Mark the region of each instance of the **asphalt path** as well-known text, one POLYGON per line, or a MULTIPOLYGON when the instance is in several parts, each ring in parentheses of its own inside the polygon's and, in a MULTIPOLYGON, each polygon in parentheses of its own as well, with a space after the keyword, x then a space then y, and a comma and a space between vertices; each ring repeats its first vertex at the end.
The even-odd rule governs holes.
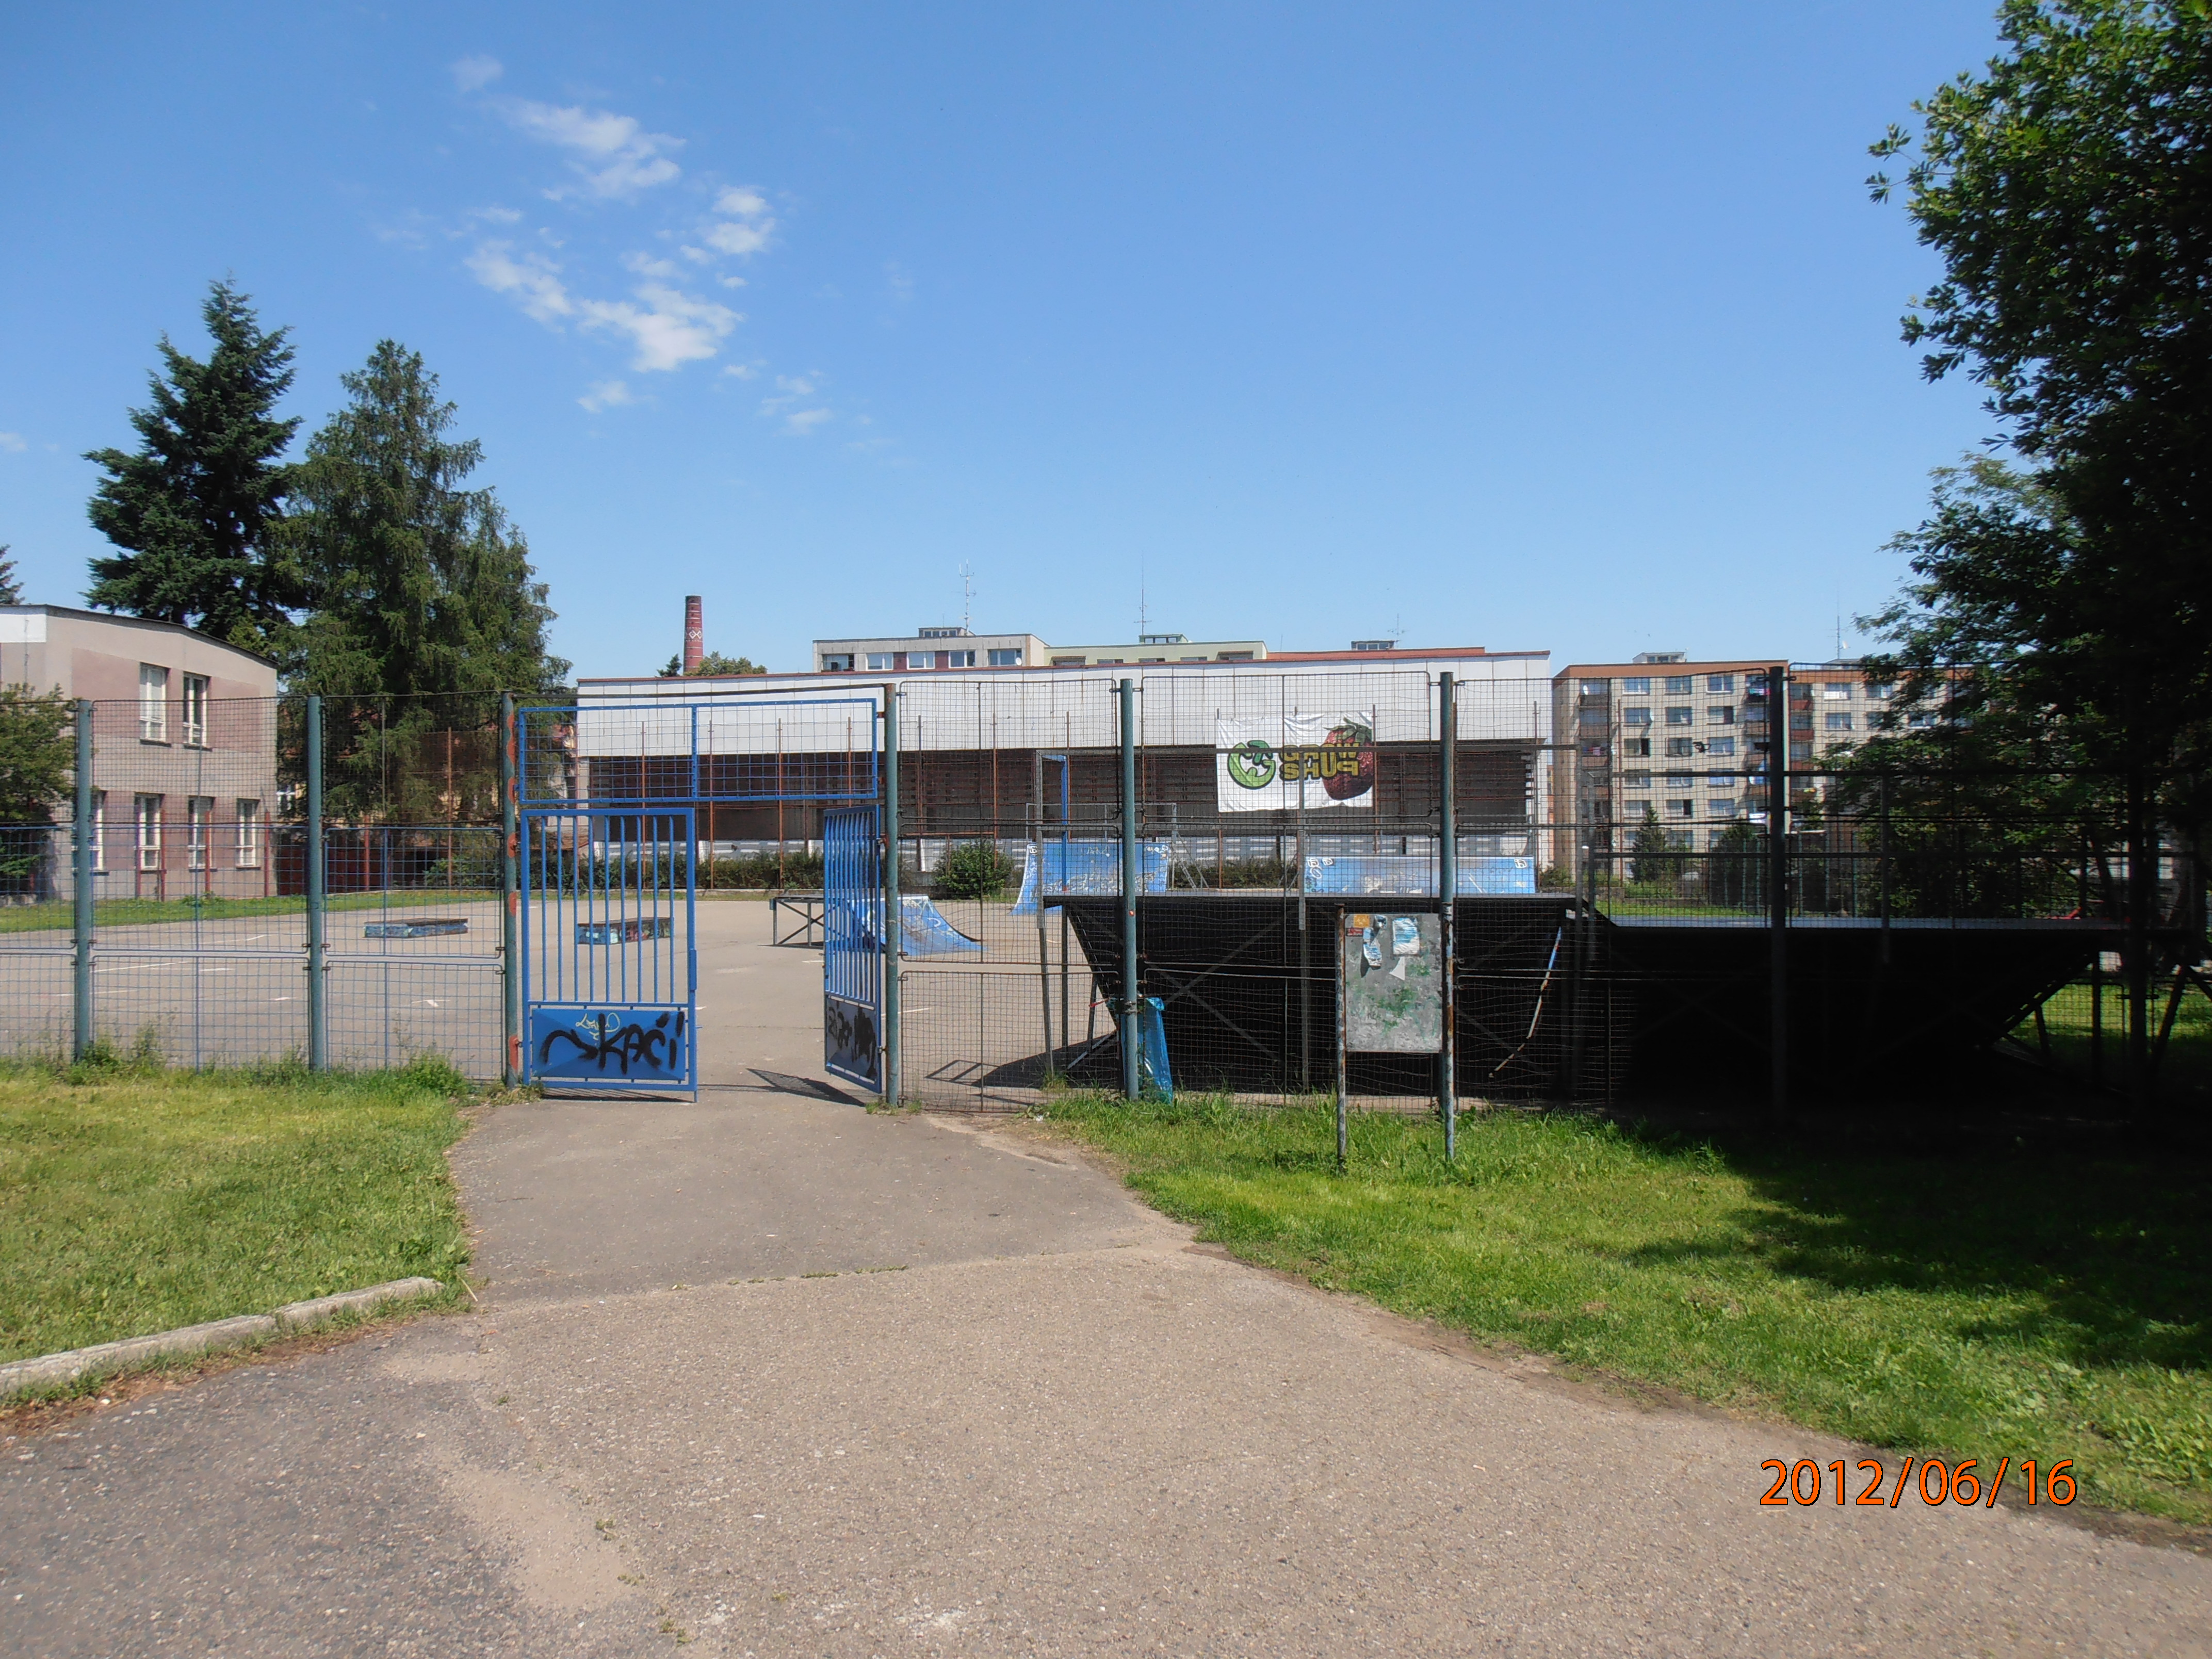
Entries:
MULTIPOLYGON (((1036 1128, 867 1114, 830 1097, 793 1042, 708 1091, 700 1104, 544 1101, 493 1110, 453 1156, 477 1234, 480 1304, 59 1413, 0 1445, 0 1655, 896 1654, 2212 1654, 2212 1560, 2019 1509, 1761 1507, 1762 1459, 1856 1455, 1808 1432, 1610 1393, 1224 1258, 1036 1128)), ((734 942, 717 964, 781 971, 734 942)))

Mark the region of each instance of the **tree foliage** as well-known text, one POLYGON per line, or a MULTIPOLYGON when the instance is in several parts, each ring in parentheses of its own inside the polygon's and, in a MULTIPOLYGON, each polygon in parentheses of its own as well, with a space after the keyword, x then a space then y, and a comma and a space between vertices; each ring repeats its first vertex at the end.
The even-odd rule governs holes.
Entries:
POLYGON ((225 282, 216 282, 201 311, 214 346, 204 362, 160 338, 162 368, 149 378, 149 404, 129 414, 141 441, 135 453, 107 448, 87 454, 106 473, 87 509, 94 526, 122 551, 89 562, 93 580, 86 598, 95 607, 189 625, 252 648, 266 649, 285 632, 302 594, 276 532, 292 471, 281 459, 299 423, 273 412, 293 379, 288 330, 263 331, 248 297, 225 282))
POLYGON ((19 571, 9 544, 0 544, 0 605, 20 605, 24 602, 19 571))
MULTIPOLYGON (((763 675, 769 671, 742 655, 732 659, 718 652, 708 651, 703 653, 700 665, 690 672, 691 677, 763 675)), ((684 678, 680 656, 673 656, 661 671, 659 678, 684 678)))
MULTIPOLYGON (((1984 458, 1939 475, 1931 517, 1900 540, 1916 580, 1878 623, 1892 640, 1908 696, 1947 699, 1985 751, 2016 740, 2029 756, 2064 750, 2139 772, 2165 789, 2169 810, 2201 821, 2198 787, 2212 699, 2212 11, 2197 0, 2007 0, 1999 15, 2006 50, 1979 76, 1962 75, 1919 105, 1917 137, 1894 127, 1873 151, 1885 159, 1917 151, 1905 176, 1907 212, 1945 273, 1903 323, 1931 380, 1962 370, 1982 385, 2026 471, 1984 458)), ((1880 172, 1869 182, 1880 200, 1893 186, 1880 172)))
POLYGON ((387 339, 375 348, 363 368, 342 377, 350 400, 315 434, 297 474, 288 540, 307 572, 312 610, 289 665, 294 688, 325 696, 326 794, 331 812, 414 822, 482 815, 475 797, 495 787, 489 774, 467 779, 468 802, 444 800, 442 778, 419 761, 428 732, 494 726, 502 691, 541 700, 556 695, 570 665, 548 653, 544 629, 553 617, 545 585, 534 580, 526 544, 491 491, 465 487, 481 459, 481 445, 450 435, 456 413, 419 356, 387 339))
POLYGON ((45 824, 52 822, 52 805, 70 793, 74 762, 71 702, 58 690, 40 693, 22 684, 0 685, 0 824, 45 824))

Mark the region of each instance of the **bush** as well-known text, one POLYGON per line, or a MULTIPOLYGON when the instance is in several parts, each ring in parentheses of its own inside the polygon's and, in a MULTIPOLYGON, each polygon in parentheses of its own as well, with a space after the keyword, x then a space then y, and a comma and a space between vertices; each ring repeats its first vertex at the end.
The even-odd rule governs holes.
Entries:
POLYGON ((991 842, 979 840, 959 843, 948 851, 936 872, 933 884, 935 896, 961 899, 990 899, 1002 897, 1019 875, 1019 867, 991 842))

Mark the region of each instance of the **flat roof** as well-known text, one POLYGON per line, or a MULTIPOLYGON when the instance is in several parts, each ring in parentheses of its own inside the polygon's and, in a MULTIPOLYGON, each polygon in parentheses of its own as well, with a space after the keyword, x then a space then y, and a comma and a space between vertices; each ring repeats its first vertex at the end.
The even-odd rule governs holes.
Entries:
MULTIPOLYGON (((1540 650, 1495 652, 1481 647, 1449 647, 1384 651, 1273 652, 1264 659, 1191 662, 1168 660, 1111 664, 1054 665, 1048 663, 943 670, 915 668, 905 671, 771 670, 764 676, 707 675, 687 677, 702 681, 760 678, 789 679, 805 678, 849 682, 874 674, 899 672, 934 677, 972 674, 1095 673, 1101 668, 1121 667, 1188 671, 1262 671, 1284 664, 1364 663, 1462 658, 1541 659, 1550 653, 1540 650)), ((624 684, 683 677, 643 674, 579 678, 577 685, 624 684)))

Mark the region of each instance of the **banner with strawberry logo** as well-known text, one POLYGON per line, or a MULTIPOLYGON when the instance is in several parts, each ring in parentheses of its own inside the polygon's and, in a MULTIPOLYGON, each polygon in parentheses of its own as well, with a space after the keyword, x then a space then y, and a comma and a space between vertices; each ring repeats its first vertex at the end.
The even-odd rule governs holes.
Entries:
POLYGON ((1270 729, 1230 716, 1217 716, 1217 805, 1221 812, 1309 810, 1333 807, 1373 807, 1376 772, 1373 714, 1288 714, 1270 729))

